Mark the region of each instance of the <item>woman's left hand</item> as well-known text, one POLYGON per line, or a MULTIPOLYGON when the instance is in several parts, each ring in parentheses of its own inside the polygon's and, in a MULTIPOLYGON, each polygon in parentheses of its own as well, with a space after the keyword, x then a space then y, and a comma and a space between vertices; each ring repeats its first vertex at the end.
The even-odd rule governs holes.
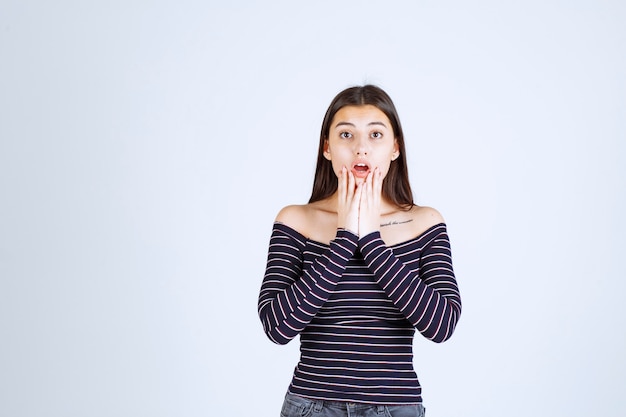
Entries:
POLYGON ((380 229, 380 221, 381 199, 383 178, 380 170, 377 166, 374 171, 369 173, 362 185, 363 188, 360 199, 359 214, 359 236, 365 236, 380 229))

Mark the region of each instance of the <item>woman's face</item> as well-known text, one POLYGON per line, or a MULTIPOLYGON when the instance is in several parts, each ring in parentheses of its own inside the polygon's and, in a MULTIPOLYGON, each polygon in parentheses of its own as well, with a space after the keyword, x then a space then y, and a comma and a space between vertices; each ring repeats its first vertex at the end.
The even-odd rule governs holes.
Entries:
POLYGON ((324 147, 324 156, 331 161, 335 174, 339 176, 343 166, 353 173, 357 182, 361 182, 377 167, 381 170, 383 177, 387 175, 391 161, 396 159, 399 155, 398 145, 390 122, 386 115, 376 107, 371 105, 345 106, 336 113, 330 125, 329 135, 324 147))

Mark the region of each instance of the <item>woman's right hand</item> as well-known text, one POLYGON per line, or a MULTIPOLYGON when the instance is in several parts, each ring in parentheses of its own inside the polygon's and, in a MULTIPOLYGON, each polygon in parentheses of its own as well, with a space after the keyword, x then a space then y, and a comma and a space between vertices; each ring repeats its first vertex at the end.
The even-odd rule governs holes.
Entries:
POLYGON ((362 189, 360 185, 356 187, 356 181, 354 175, 344 166, 338 179, 338 205, 337 209, 338 217, 338 228, 342 228, 348 230, 357 235, 359 228, 359 207, 362 189))

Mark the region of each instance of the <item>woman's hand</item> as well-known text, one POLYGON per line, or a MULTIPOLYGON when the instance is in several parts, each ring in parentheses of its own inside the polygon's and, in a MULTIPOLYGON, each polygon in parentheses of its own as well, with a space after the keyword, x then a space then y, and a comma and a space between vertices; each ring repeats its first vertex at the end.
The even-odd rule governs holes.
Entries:
POLYGON ((362 194, 363 186, 355 186, 356 182, 354 175, 344 166, 338 179, 338 205, 337 209, 338 217, 338 228, 343 228, 359 235, 359 204, 362 194))
POLYGON ((359 222, 358 229, 360 238, 380 229, 380 221, 381 199, 383 178, 380 170, 377 166, 374 171, 369 173, 362 185, 363 190, 360 194, 359 211, 359 222))

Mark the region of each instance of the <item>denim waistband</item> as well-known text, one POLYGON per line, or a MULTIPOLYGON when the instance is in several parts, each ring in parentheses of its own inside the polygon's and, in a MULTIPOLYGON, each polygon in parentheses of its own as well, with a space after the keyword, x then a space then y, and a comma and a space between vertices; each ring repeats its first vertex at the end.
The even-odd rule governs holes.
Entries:
POLYGON ((415 404, 388 404, 384 405, 368 403, 354 402, 345 401, 327 400, 314 399, 306 397, 302 397, 296 394, 288 392, 286 397, 288 397, 302 401, 310 402, 313 406, 314 410, 319 412, 325 407, 344 410, 350 409, 353 410, 374 409, 380 413, 384 412, 386 406, 395 405, 401 406, 406 405, 417 405, 415 404))

